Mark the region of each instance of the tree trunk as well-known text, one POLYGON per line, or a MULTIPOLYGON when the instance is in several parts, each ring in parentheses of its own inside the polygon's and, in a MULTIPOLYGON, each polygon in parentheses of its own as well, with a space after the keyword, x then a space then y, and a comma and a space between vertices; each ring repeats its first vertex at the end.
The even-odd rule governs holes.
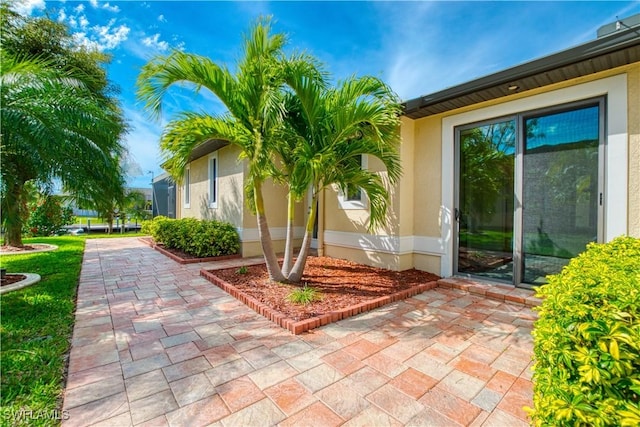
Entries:
POLYGON ((309 254, 315 220, 317 201, 317 196, 312 198, 312 203, 305 230, 302 246, 292 270, 287 278, 289 282, 298 283, 301 281, 307 258, 309 254))
POLYGON ((254 181, 254 196, 256 208, 257 222, 259 235, 267 269, 269 275, 269 279, 272 281, 282 282, 286 280, 285 276, 282 274, 273 245, 264 209, 264 202, 262 194, 262 182, 254 181))
POLYGON ((23 247, 22 234, 23 219, 21 213, 24 197, 24 183, 18 182, 14 182, 8 184, 3 207, 4 210, 5 244, 10 246, 23 247))
POLYGON ((291 190, 288 195, 288 209, 287 224, 286 239, 284 257, 282 268, 282 273, 284 277, 288 277, 290 273, 293 263, 294 228, 295 202, 294 197, 291 190))

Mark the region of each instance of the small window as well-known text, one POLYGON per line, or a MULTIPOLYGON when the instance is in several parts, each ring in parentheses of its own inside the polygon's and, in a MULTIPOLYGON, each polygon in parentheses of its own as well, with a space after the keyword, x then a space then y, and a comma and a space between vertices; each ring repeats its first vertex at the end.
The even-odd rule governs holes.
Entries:
POLYGON ((185 171, 184 182, 183 186, 184 196, 184 207, 186 208, 190 208, 190 169, 188 166, 185 171))
MULTIPOLYGON (((362 201, 362 191, 361 187, 349 186, 346 193, 345 198, 346 201, 362 201)), ((354 157, 356 158, 356 159, 360 164, 362 169, 362 155, 358 155, 354 157)))
POLYGON ((209 157, 209 166, 208 170, 209 180, 209 208, 217 208, 218 188, 218 161, 217 154, 214 154, 209 157))
MULTIPOLYGON (((338 197, 339 203, 341 209, 366 209, 366 199, 362 190, 360 187, 348 186, 345 193, 341 192, 338 197)), ((367 168, 367 157, 359 154, 356 158, 360 161, 361 166, 362 170, 367 168)))

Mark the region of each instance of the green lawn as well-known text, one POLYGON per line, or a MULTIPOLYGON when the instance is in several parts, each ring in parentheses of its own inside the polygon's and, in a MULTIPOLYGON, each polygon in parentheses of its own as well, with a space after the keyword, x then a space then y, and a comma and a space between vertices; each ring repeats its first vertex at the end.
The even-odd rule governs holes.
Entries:
POLYGON ((39 274, 42 278, 40 282, 27 288, 2 295, 0 302, 0 337, 2 345, 0 354, 2 425, 50 425, 58 423, 46 417, 55 415, 55 410, 60 410, 63 387, 63 374, 74 322, 75 298, 83 254, 85 239, 77 237, 25 238, 25 243, 41 242, 58 245, 58 249, 54 251, 20 255, 2 255, 0 262, 9 272, 26 272, 39 274))
POLYGON ((1 255, 0 265, 10 273, 15 272, 38 273, 42 278, 39 283, 20 290, 5 294, 0 297, 0 387, 1 425, 48 426, 57 425, 61 422, 49 417, 64 416, 61 411, 64 382, 63 377, 73 329, 76 293, 86 239, 142 236, 142 233, 132 233, 107 235, 102 233, 86 236, 70 236, 24 239, 25 244, 38 242, 58 245, 58 249, 54 251, 20 255, 1 255))

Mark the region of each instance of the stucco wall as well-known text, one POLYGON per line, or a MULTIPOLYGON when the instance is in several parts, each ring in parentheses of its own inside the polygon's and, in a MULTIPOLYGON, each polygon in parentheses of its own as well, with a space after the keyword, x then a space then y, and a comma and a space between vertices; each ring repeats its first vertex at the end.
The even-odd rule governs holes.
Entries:
POLYGON ((239 149, 233 146, 227 146, 217 150, 218 162, 218 199, 216 208, 209 207, 209 187, 208 166, 209 156, 204 156, 190 163, 190 175, 191 185, 190 204, 188 208, 184 206, 184 188, 180 186, 177 202, 181 209, 181 217, 191 217, 201 219, 213 219, 230 222, 237 227, 242 227, 242 218, 244 198, 243 193, 243 164, 237 160, 239 149))
POLYGON ((633 68, 628 71, 628 112, 629 134, 629 147, 628 151, 629 157, 629 176, 628 199, 629 204, 628 223, 629 235, 636 237, 640 237, 640 64, 636 64, 633 68))

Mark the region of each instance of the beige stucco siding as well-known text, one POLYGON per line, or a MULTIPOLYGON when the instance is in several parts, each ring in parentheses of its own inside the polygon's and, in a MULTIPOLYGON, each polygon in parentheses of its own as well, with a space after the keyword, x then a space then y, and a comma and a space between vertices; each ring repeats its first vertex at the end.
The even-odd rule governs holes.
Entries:
POLYGON ((629 172, 628 202, 629 204, 628 223, 629 235, 636 237, 640 237, 640 64, 634 64, 636 65, 628 71, 628 112, 629 134, 629 160, 628 164, 629 172))
POLYGON ((442 203, 441 190, 442 186, 441 149, 441 119, 438 115, 415 120, 415 145, 413 161, 415 165, 415 182, 413 195, 415 208, 414 219, 414 234, 420 236, 440 237, 440 211, 442 203))
POLYGON ((233 146, 226 146, 213 153, 218 159, 218 193, 217 208, 209 207, 209 161, 210 155, 204 156, 191 162, 189 166, 191 186, 190 203, 188 208, 184 204, 184 186, 178 186, 177 202, 180 209, 179 218, 190 217, 201 219, 214 219, 229 222, 237 227, 242 227, 243 197, 243 165, 237 158, 240 150, 233 146))

